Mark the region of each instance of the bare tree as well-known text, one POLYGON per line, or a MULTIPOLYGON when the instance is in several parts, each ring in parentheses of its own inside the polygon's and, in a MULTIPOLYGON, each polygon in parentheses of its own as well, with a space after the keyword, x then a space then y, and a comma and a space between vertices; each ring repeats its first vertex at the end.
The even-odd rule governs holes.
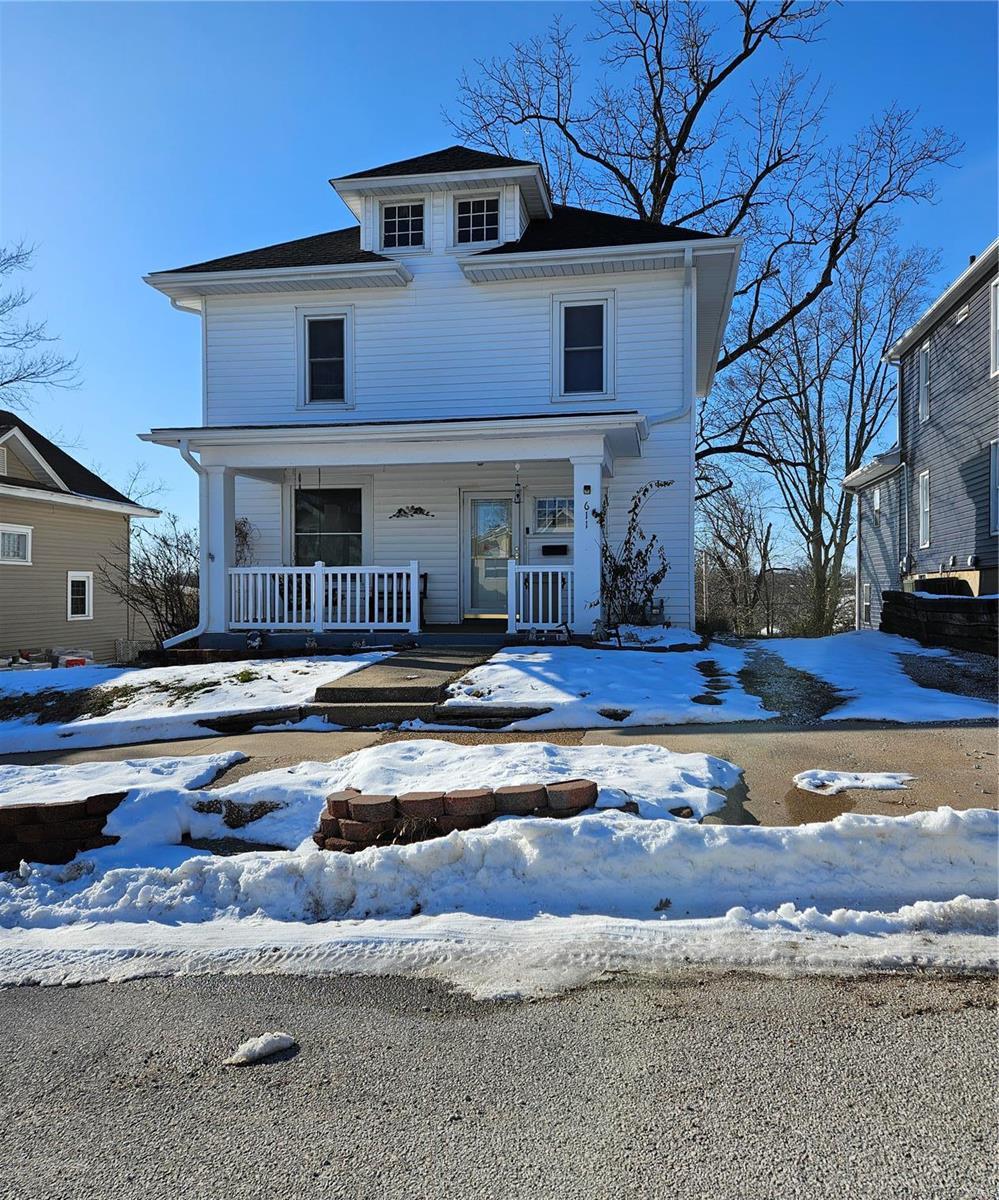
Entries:
POLYGON ((52 346, 57 339, 48 334, 46 323, 28 317, 23 313, 32 298, 25 288, 12 282, 12 277, 30 268, 33 248, 21 243, 0 247, 0 407, 22 410, 28 408, 32 390, 37 387, 74 387, 78 382, 76 360, 58 353, 52 346))
MULTIPOLYGON (((793 53, 819 37, 827 7, 816 0, 732 0, 716 25, 707 8, 687 0, 604 0, 596 8, 604 74, 585 82, 572 28, 556 18, 546 34, 513 45, 506 56, 476 62, 474 72, 461 75, 452 126, 462 139, 504 154, 527 154, 545 165, 557 200, 599 204, 644 219, 745 238, 742 274, 718 367, 723 370, 765 352, 772 338, 809 310, 832 287, 844 261, 861 239, 900 201, 933 198, 933 168, 952 161, 962 146, 941 128, 919 129, 914 112, 890 106, 840 146, 828 143, 823 132, 824 98, 806 70, 786 63, 775 70, 761 70, 767 48, 793 53)), ((701 428, 698 459, 758 452, 752 433, 766 398, 758 395, 740 407, 731 395, 723 413, 709 409, 701 428)))
POLYGON ((702 570, 704 578, 710 572, 710 589, 702 586, 703 598, 707 621, 717 627, 722 625, 740 635, 755 635, 766 625, 768 633, 772 624, 773 523, 767 520, 757 491, 744 482, 717 489, 700 505, 702 570))
POLYGON ((727 378, 723 391, 733 390, 762 410, 751 437, 771 472, 803 551, 808 571, 805 630, 814 635, 828 634, 836 627, 842 592, 844 557, 851 538, 852 497, 839 486, 844 476, 857 469, 874 449, 895 407, 895 372, 884 360, 884 353, 926 306, 929 281, 937 267, 936 257, 919 248, 903 252, 893 243, 891 226, 883 224, 864 236, 841 264, 835 286, 780 331, 764 357, 751 356, 727 378))
POLYGON ((168 514, 154 524, 147 526, 136 522, 129 539, 123 544, 113 547, 113 554, 102 559, 98 565, 98 574, 102 587, 123 602, 144 623, 152 637, 158 642, 194 627, 198 618, 199 541, 197 531, 183 527, 176 515, 168 514))

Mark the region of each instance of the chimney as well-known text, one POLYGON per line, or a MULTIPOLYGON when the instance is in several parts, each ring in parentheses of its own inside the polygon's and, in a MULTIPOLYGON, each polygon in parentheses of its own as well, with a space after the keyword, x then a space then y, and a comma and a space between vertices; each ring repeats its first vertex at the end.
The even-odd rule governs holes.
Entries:
POLYGON ((969 257, 969 266, 974 264, 978 255, 972 254, 969 257))

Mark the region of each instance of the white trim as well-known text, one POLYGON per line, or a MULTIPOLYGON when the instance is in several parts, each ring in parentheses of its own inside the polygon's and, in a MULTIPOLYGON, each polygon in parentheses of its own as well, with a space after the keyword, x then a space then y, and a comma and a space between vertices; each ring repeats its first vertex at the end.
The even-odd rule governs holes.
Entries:
POLYGON ((873 523, 875 527, 880 527, 882 507, 881 500, 881 489, 880 485, 875 485, 872 491, 872 511, 873 523))
POLYGON ((999 440, 991 440, 990 446, 989 499, 990 534, 994 535, 999 534, 999 440))
POLYGON ((94 620, 94 594, 93 571, 67 571, 67 621, 75 621, 94 620), (73 614, 72 609, 72 583, 84 581, 86 585, 86 611, 82 614, 73 614))
POLYGON ((999 277, 991 282, 990 289, 989 324, 990 350, 990 377, 995 378, 999 373, 999 277))
POLYGON ((129 503, 112 501, 82 496, 77 494, 56 492, 0 483, 0 497, 7 496, 21 500, 53 503, 119 513, 127 516, 144 517, 156 517, 160 515, 160 510, 129 503))
POLYGON ((379 253, 394 256, 424 255, 432 252, 433 200, 432 195, 428 193, 415 192, 411 194, 393 195, 377 201, 375 208, 377 225, 375 242, 379 253), (423 208, 423 243, 418 246, 384 246, 384 208, 420 204, 423 208))
POLYGON ((449 216, 447 223, 447 250, 465 252, 488 249, 513 239, 506 237, 506 206, 502 188, 476 191, 450 193, 449 216), (498 238, 481 241, 458 242, 458 207, 460 203, 488 199, 495 199, 497 203, 498 229, 498 238))
POLYGON ((597 291, 552 293, 551 338, 552 351, 551 398, 553 402, 564 403, 613 400, 615 391, 616 293, 615 289, 597 291), (588 306, 601 305, 603 310, 603 388, 596 392, 566 392, 564 384, 564 313, 567 308, 588 306))
POLYGON ((295 307, 297 362, 296 409, 301 410, 327 410, 335 412, 354 407, 354 310, 353 304, 341 305, 327 305, 300 305, 295 307), (315 401, 308 398, 308 353, 307 328, 309 320, 339 319, 344 321, 344 398, 340 400, 327 400, 315 401))
POLYGON ((6 446, 0 446, 0 475, 6 475, 8 472, 8 454, 6 446))
POLYGON ((168 296, 193 297, 212 293, 209 289, 227 288, 229 292, 237 292, 242 288, 260 291, 267 290, 266 285, 286 285, 280 290, 294 290, 295 285, 301 284, 309 289, 366 286, 364 281, 385 279, 383 286, 406 286, 414 278, 403 262, 380 262, 348 263, 307 266, 203 272, 157 272, 143 276, 143 282, 168 296))
POLYGON ((929 469, 919 473, 917 480, 917 497, 919 545, 921 549, 929 548, 931 540, 931 508, 930 475, 929 469), (925 481, 925 503, 924 498, 924 479, 925 481), (925 516, 925 529, 924 526, 924 514, 925 516))
MULTIPOLYGON (((359 489, 362 494, 362 566, 375 565, 373 559, 374 523, 373 478, 371 474, 344 473, 339 471, 327 478, 318 478, 315 484, 303 483, 300 490, 359 489)), ((296 477, 299 473, 308 474, 308 468, 300 470, 290 468, 286 473, 286 479, 281 488, 282 513, 281 518, 281 546, 282 562, 289 565, 294 563, 295 520, 294 501, 297 489, 296 477)))
POLYGON ((36 463, 44 475, 50 479, 60 488, 68 492, 70 489, 31 442, 19 427, 15 426, 9 430, 6 434, 0 435, 0 446, 13 440, 23 449, 24 453, 36 463))
POLYGON ((928 339, 921 344, 918 353, 918 376, 917 415, 919 424, 926 424, 930 419, 931 375, 930 344, 928 339))
POLYGON ((512 252, 480 258, 473 256, 458 261, 461 269, 542 266, 574 263, 582 260, 610 260, 621 262, 637 259, 669 257, 678 261, 678 266, 682 267, 685 249, 692 248, 698 255, 731 254, 742 249, 743 238, 699 238, 678 241, 632 244, 621 247, 600 246, 553 250, 512 252))
MULTIPOLYGON (((521 543, 522 527, 518 520, 518 516, 513 489, 498 487, 494 489, 459 489, 460 518, 459 523, 460 586, 459 605, 459 619, 484 617, 497 618, 506 616, 509 610, 509 589, 507 594, 505 606, 497 613, 472 612, 471 607, 471 503, 475 500, 496 500, 509 502, 511 518, 511 552, 515 561, 519 562, 521 558, 521 543)), ((509 586, 508 571, 506 577, 509 586)))
POLYGON ((343 177, 331 178, 329 182, 356 216, 354 205, 346 198, 375 192, 414 188, 434 191, 458 189, 470 179, 488 185, 516 182, 525 191, 518 181, 533 182, 537 188, 537 197, 526 195, 525 200, 531 217, 551 217, 553 209, 546 181, 539 165, 529 165, 405 175, 343 177), (533 202, 539 198, 540 205, 533 202))
POLYGON ((10 558, 0 558, 0 565, 19 565, 32 566, 33 527, 6 523, 0 523, 0 534, 7 533, 26 536, 26 558, 22 559, 10 558))

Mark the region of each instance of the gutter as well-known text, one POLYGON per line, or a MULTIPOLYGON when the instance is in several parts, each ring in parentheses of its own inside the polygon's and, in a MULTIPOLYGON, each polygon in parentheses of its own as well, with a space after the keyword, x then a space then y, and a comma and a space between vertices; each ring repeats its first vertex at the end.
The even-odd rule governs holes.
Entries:
POLYGON ((206 471, 190 452, 188 438, 180 440, 178 448, 182 458, 195 471, 199 482, 199 623, 192 629, 164 640, 162 644, 163 649, 168 649, 202 635, 207 629, 207 598, 204 585, 206 574, 206 548, 203 543, 204 532, 207 527, 207 490, 203 483, 206 471))

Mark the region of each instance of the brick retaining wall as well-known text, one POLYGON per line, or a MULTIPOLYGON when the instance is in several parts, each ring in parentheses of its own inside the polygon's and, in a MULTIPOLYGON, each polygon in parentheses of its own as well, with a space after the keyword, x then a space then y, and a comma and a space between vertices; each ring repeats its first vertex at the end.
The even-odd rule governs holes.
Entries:
POLYGON ((80 801, 42 805, 0 806, 0 870, 15 870, 22 860, 52 864, 68 863, 79 851, 91 850, 118 842, 117 838, 103 836, 106 818, 126 796, 127 791, 92 796, 80 801))

